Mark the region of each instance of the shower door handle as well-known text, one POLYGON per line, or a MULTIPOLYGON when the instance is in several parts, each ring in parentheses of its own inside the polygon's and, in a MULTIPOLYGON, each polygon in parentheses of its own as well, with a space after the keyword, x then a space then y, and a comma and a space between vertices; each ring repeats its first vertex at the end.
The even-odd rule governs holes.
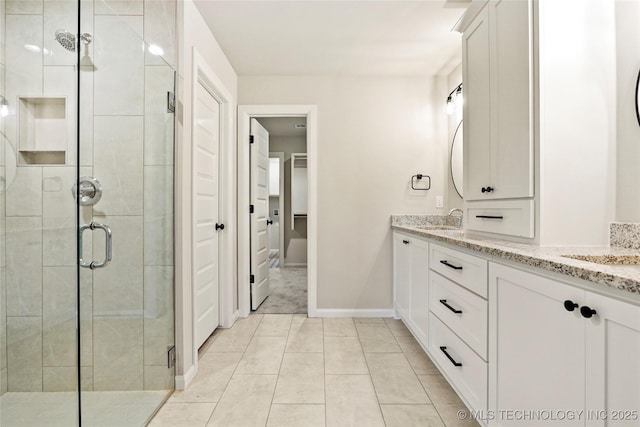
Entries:
POLYGON ((80 247, 79 245, 80 258, 79 262, 81 267, 92 269, 102 268, 108 265, 112 259, 112 234, 111 230, 107 225, 94 222, 80 227, 79 232, 79 237, 80 247), (92 230, 99 229, 105 231, 105 259, 101 262, 92 261, 88 262, 84 261, 82 257, 83 249, 83 232, 88 229, 92 230))

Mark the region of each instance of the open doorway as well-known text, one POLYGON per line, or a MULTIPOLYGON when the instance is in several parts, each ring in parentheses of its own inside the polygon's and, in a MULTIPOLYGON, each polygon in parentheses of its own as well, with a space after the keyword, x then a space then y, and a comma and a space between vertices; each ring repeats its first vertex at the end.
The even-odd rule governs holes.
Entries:
POLYGON ((316 267, 317 263, 316 220, 317 205, 316 162, 315 156, 317 140, 316 129, 316 106, 239 106, 239 215, 239 278, 248 277, 246 284, 239 283, 238 303, 239 315, 246 318, 252 311, 260 313, 305 313, 312 317, 316 317, 316 267), (269 178, 272 174, 263 172, 263 168, 271 170, 271 164, 275 165, 273 175, 277 176, 279 190, 269 189, 267 200, 255 196, 264 192, 262 187, 270 187, 269 178), (273 293, 270 285, 265 298, 264 270, 274 284, 273 293), (252 301, 252 292, 258 283, 263 284, 257 298, 252 301), (264 133, 268 134, 266 150, 264 144, 264 133), (260 159, 258 166, 251 159, 251 153, 255 159, 260 159), (266 161, 262 153, 269 152, 266 161), (255 181, 258 176, 264 184, 255 181), (251 143, 244 145, 245 140, 251 143))
POLYGON ((307 158, 306 117, 269 117, 255 119, 267 131, 269 148, 268 189, 269 197, 266 223, 267 225, 269 293, 256 309, 252 303, 255 313, 274 314, 307 313, 307 158))

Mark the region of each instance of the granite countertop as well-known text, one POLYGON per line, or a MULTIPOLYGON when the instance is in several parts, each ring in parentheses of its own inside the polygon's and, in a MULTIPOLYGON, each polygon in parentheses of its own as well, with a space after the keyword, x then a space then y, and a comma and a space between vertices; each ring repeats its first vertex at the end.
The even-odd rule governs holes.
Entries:
POLYGON ((632 257, 640 257, 640 250, 633 245, 629 247, 601 246, 579 247, 543 247, 531 244, 519 243, 467 233, 457 227, 456 220, 430 215, 392 215, 392 229, 424 237, 451 245, 479 252, 500 259, 507 260, 585 280, 596 284, 625 291, 634 294, 632 298, 640 300, 640 265, 604 265, 578 259, 567 258, 561 255, 632 257))

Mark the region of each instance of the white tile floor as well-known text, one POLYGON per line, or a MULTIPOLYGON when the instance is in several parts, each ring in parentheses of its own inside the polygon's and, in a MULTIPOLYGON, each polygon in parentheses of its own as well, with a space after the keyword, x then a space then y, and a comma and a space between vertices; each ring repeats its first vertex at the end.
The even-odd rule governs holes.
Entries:
POLYGON ((356 319, 342 318, 309 319, 305 315, 255 314, 246 319, 239 319, 231 329, 217 331, 201 351, 198 376, 186 391, 176 391, 149 425, 153 427, 180 427, 217 426, 226 427, 265 426, 269 427, 282 426, 309 427, 319 426, 456 427, 478 426, 476 422, 458 420, 457 411, 466 408, 425 354, 400 320, 373 318, 356 319))

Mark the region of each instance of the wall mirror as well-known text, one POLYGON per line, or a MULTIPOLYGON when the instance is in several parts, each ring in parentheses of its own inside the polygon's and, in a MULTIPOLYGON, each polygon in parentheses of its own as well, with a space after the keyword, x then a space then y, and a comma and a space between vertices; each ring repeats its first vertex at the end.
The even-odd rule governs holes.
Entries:
POLYGON ((451 146, 450 157, 450 168, 452 181, 455 189, 459 196, 463 199, 463 131, 462 120, 460 120, 453 137, 451 146))
POLYGON ((638 119, 638 126, 640 126, 640 71, 638 71, 638 77, 636 80, 636 119, 638 119))

